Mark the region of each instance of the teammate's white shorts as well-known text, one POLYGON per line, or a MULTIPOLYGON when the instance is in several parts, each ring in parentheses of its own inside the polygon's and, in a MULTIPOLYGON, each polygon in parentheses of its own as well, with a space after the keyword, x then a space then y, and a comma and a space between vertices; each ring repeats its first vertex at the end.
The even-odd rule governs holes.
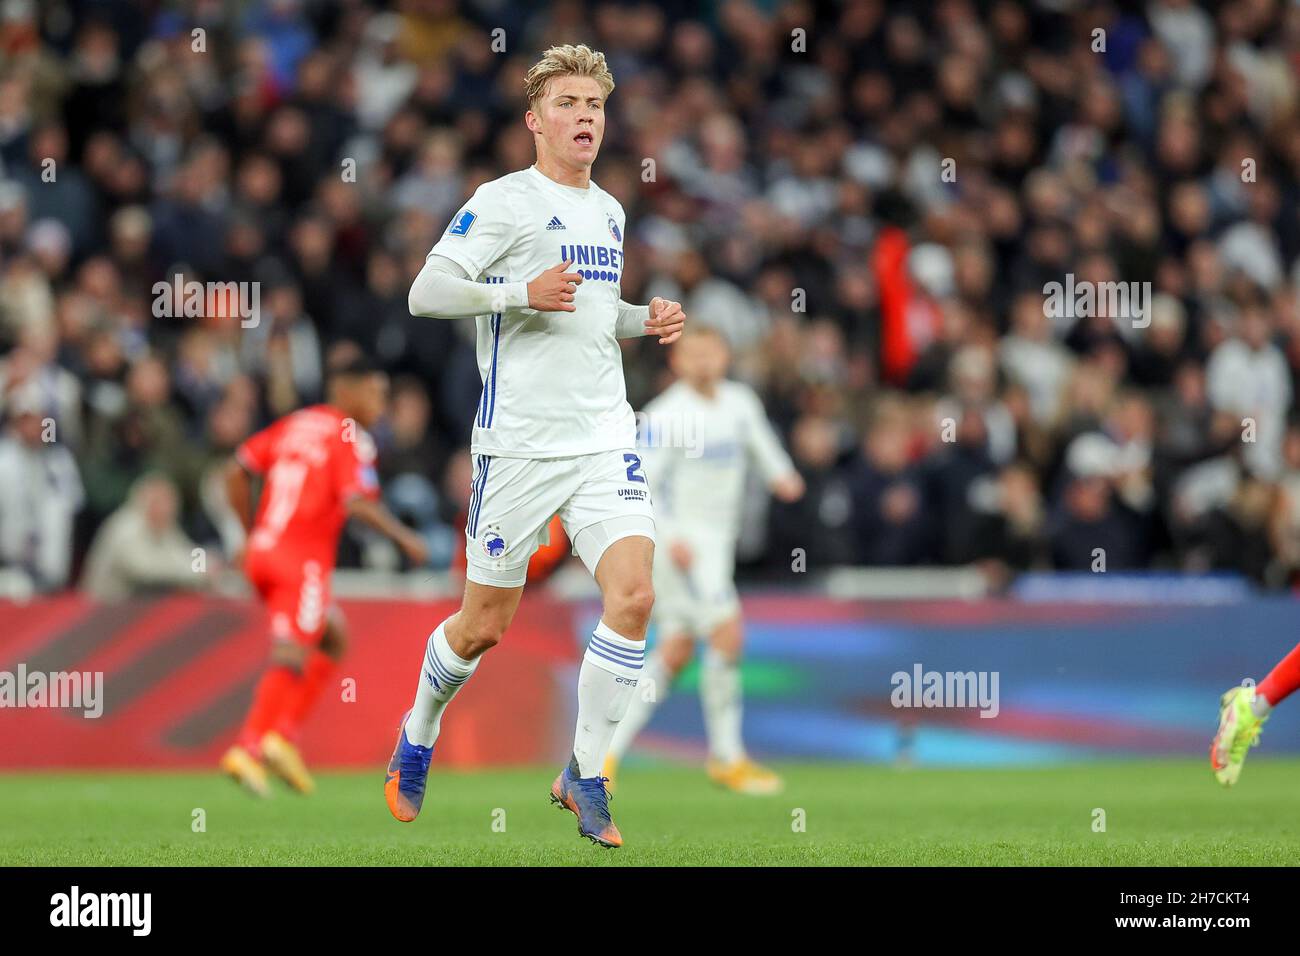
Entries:
POLYGON ((731 536, 693 530, 685 533, 674 532, 671 538, 665 535, 656 548, 653 575, 655 602, 652 614, 660 638, 685 635, 705 639, 718 625, 740 613, 740 604, 734 581, 735 539, 731 536), (683 540, 693 552, 689 569, 683 570, 671 559, 671 540, 683 540))
POLYGON ((565 458, 529 459, 476 455, 466 530, 467 578, 478 583, 501 587, 516 587, 525 584, 528 561, 540 545, 549 543, 548 524, 558 513, 575 551, 593 574, 606 547, 623 537, 639 535, 655 539, 651 493, 638 454, 630 450, 616 450, 565 458))

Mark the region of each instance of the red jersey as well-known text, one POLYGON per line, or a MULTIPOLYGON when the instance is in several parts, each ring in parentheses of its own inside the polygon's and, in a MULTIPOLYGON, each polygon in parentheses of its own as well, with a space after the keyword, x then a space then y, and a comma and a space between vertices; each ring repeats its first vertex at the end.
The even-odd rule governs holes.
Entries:
POLYGON ((249 543, 249 550, 271 550, 298 558, 311 558, 332 569, 336 558, 338 541, 346 516, 345 504, 357 494, 376 500, 380 492, 374 464, 376 453, 373 441, 360 425, 329 405, 320 404, 291 413, 250 437, 236 451, 237 460, 251 473, 264 476, 264 486, 249 543))

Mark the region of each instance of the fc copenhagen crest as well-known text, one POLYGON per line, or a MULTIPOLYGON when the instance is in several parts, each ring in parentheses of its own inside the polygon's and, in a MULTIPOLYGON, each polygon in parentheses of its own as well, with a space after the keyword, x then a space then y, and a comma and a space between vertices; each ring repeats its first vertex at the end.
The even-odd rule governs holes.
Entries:
POLYGON ((485 554, 492 558, 500 558, 506 550, 506 544, 498 526, 492 525, 487 528, 480 537, 480 542, 485 554))

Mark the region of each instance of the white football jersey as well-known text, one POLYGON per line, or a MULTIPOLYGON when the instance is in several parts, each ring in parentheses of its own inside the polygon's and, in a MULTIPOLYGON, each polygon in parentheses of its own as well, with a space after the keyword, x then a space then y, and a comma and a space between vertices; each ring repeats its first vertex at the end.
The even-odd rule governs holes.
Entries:
POLYGON ((720 381, 711 399, 679 380, 646 405, 639 417, 641 453, 646 473, 654 489, 656 521, 668 537, 674 534, 693 536, 715 534, 733 541, 739 533, 747 464, 752 460, 766 484, 796 470, 767 419, 760 399, 748 385, 730 380, 720 381))
POLYGON ((492 283, 526 282, 563 261, 574 260, 570 270, 582 274, 584 281, 576 287, 575 312, 541 312, 521 307, 477 318, 477 358, 484 385, 470 444, 473 454, 518 458, 556 458, 634 447, 636 422, 627 398, 616 328, 622 271, 625 215, 620 203, 593 182, 585 189, 561 185, 531 167, 481 185, 429 253, 456 261, 472 279, 492 283))

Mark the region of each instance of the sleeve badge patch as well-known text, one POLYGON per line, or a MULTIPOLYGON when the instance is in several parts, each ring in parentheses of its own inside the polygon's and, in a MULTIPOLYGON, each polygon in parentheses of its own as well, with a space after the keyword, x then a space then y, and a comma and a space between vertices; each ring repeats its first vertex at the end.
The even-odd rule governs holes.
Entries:
POLYGON ((472 211, 466 209, 461 212, 453 221, 447 232, 448 236, 467 236, 471 228, 477 217, 472 211))

